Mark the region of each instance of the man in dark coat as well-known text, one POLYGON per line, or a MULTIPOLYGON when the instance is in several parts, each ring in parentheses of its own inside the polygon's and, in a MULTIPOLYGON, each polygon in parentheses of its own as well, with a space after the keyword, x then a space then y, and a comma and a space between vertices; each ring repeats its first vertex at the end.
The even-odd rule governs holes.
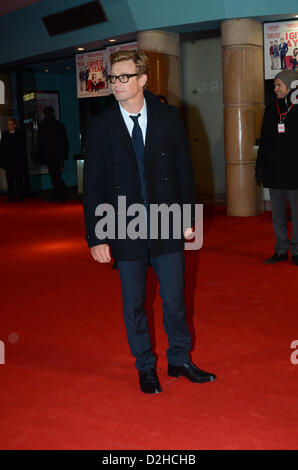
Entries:
POLYGON ((274 82, 274 90, 277 98, 266 107, 263 120, 260 145, 256 165, 256 181, 269 189, 272 211, 273 226, 276 238, 275 251, 274 255, 265 261, 266 265, 287 260, 289 248, 294 263, 298 266, 298 146, 297 142, 298 124, 298 109, 296 97, 298 92, 295 88, 298 83, 298 73, 291 70, 284 70, 276 75, 274 82), (290 204, 293 232, 290 245, 288 238, 288 230, 286 210, 288 198, 290 204))
POLYGON ((7 131, 4 132, 1 140, 0 149, 0 166, 5 169, 8 188, 8 201, 11 202, 16 200, 20 201, 24 201, 24 177, 26 158, 26 152, 25 141, 23 133, 16 128, 17 121, 13 118, 9 118, 7 124, 7 131))
POLYGON ((69 149, 67 136, 64 124, 56 120, 54 109, 50 106, 46 106, 43 111, 45 117, 39 126, 37 136, 37 154, 41 162, 47 164, 48 169, 54 192, 55 197, 58 202, 65 202, 67 195, 67 189, 62 176, 62 167, 63 163, 68 157, 69 149))
POLYGON ((159 280, 161 297, 163 301, 164 325, 169 340, 168 359, 168 375, 177 377, 182 375, 194 382, 208 382, 214 380, 215 376, 199 369, 190 361, 189 354, 191 339, 185 317, 184 290, 184 236, 190 236, 192 221, 176 240, 172 232, 166 240, 159 235, 156 239, 146 237, 152 219, 147 218, 148 225, 144 237, 134 239, 124 235, 132 219, 128 217, 124 224, 117 218, 123 216, 123 208, 119 201, 119 196, 124 197, 128 208, 138 203, 145 220, 150 205, 163 203, 168 206, 174 203, 194 205, 194 180, 187 138, 177 110, 170 106, 160 103, 159 99, 144 89, 147 81, 148 59, 144 53, 135 51, 121 51, 111 55, 111 74, 109 78, 117 103, 95 118, 90 127, 87 140, 84 173, 84 206, 87 241, 94 259, 102 263, 110 263, 112 255, 117 261, 122 287, 124 319, 130 348, 138 370, 141 391, 145 393, 160 393, 161 388, 155 369, 156 358, 153 352, 144 308, 146 275, 149 260, 159 280), (100 237, 97 229, 100 218, 99 204, 104 210, 115 209, 116 236, 100 237))

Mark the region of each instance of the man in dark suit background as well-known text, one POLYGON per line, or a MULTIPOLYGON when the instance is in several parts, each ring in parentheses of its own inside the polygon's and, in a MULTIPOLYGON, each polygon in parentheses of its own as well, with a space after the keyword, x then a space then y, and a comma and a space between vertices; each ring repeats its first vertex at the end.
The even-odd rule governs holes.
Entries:
POLYGON ((0 149, 0 166, 5 169, 8 188, 8 201, 12 202, 16 200, 20 201, 24 201, 24 178, 26 159, 26 152, 25 139, 23 133, 17 129, 17 120, 11 117, 7 122, 7 131, 4 132, 1 140, 0 149))
POLYGON ((37 136, 37 154, 41 161, 47 165, 53 188, 55 199, 60 203, 65 202, 67 198, 67 188, 62 176, 62 166, 64 161, 68 158, 69 148, 65 126, 55 118, 55 112, 52 106, 46 106, 43 110, 44 118, 39 125, 37 136))
MULTIPOLYGON (((148 72, 148 58, 144 53, 136 51, 121 51, 111 55, 111 74, 109 78, 117 103, 93 119, 88 134, 86 149, 84 173, 84 203, 86 238, 94 260, 104 264, 110 262, 113 256, 117 261, 121 280, 124 318, 130 349, 139 373, 140 389, 145 393, 160 393, 161 387, 155 369, 156 359, 153 351, 144 307, 146 286, 146 276, 149 260, 159 280, 160 292, 163 302, 164 325, 169 341, 167 353, 169 376, 184 376, 193 382, 208 382, 216 379, 215 375, 202 371, 191 362, 189 355, 191 340, 185 316, 184 289, 184 238, 191 237, 191 227, 181 231, 180 238, 176 239, 172 232, 168 239, 164 239, 159 235, 157 239, 132 239, 119 236, 99 239, 95 228, 100 218, 94 213, 100 204, 111 205, 117 213, 121 210, 118 197, 125 196, 127 206, 137 203, 148 209, 151 204, 189 204, 194 205, 194 181, 188 141, 177 110, 173 107, 162 103, 157 97, 145 90, 148 72)), ((115 219, 116 229, 123 229, 115 219)))

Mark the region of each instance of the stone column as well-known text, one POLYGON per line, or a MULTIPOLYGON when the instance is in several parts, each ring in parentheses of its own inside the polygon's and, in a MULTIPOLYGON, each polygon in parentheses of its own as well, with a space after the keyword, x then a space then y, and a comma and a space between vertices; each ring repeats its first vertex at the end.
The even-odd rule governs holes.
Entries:
POLYGON ((256 153, 254 149, 256 138, 259 138, 264 108, 264 74, 263 51, 263 25, 255 20, 247 19, 224 20, 221 29, 223 52, 223 80, 224 102, 224 123, 226 171, 227 205, 227 214, 231 216, 252 216, 261 213, 264 209, 264 204, 262 200, 261 189, 256 183, 254 178, 256 153))
POLYGON ((180 107, 181 101, 181 82, 180 59, 180 42, 178 34, 161 31, 142 31, 137 34, 138 49, 145 51, 148 56, 150 72, 148 79, 148 89, 154 93, 164 95, 167 99, 169 104, 180 107))

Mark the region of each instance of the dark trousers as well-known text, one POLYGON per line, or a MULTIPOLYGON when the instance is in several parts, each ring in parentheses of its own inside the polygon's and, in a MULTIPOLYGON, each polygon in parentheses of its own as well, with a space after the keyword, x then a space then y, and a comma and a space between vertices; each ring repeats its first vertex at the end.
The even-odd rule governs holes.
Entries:
POLYGON ((19 200, 23 200, 24 198, 24 171, 22 167, 19 167, 15 166, 17 167, 6 168, 6 174, 8 190, 8 200, 11 201, 15 200, 16 198, 19 200))
POLYGON ((298 256, 298 190, 283 190, 270 188, 269 190, 272 209, 272 218, 274 231, 276 239, 275 252, 282 254, 288 253, 289 249, 292 256, 298 256), (290 245, 288 237, 287 206, 287 200, 288 198, 291 210, 291 216, 293 232, 290 245))
MULTIPOLYGON (((191 345, 191 339, 185 316, 184 289, 184 273, 185 265, 183 252, 178 252, 150 258, 151 264, 158 278, 160 286, 160 294, 163 306, 163 322, 169 343, 167 354, 168 362, 174 365, 181 365, 189 360, 189 352, 191 345)), ((136 358, 135 365, 138 370, 155 367, 156 360, 152 347, 147 321, 147 316, 144 306, 146 294, 146 276, 149 262, 145 261, 117 261, 121 280, 124 318, 128 341, 132 355, 136 358)))
POLYGON ((59 201, 63 201, 66 199, 67 193, 66 194, 67 188, 62 176, 61 161, 57 161, 53 160, 55 161, 50 161, 47 163, 48 169, 52 184, 54 192, 55 198, 59 201))

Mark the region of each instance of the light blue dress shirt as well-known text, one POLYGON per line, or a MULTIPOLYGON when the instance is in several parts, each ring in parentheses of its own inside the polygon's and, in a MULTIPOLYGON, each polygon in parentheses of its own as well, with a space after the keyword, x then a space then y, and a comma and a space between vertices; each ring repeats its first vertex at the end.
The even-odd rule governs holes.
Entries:
POLYGON ((133 113, 129 113, 122 107, 120 103, 119 104, 121 113, 129 133, 131 137, 132 136, 132 132, 133 130, 134 124, 133 120, 129 117, 130 115, 135 116, 139 114, 142 114, 141 115, 138 120, 138 122, 141 128, 143 137, 144 145, 145 145, 146 136, 147 124, 147 108, 146 101, 144 98, 144 104, 140 111, 139 112, 135 114, 133 113))

